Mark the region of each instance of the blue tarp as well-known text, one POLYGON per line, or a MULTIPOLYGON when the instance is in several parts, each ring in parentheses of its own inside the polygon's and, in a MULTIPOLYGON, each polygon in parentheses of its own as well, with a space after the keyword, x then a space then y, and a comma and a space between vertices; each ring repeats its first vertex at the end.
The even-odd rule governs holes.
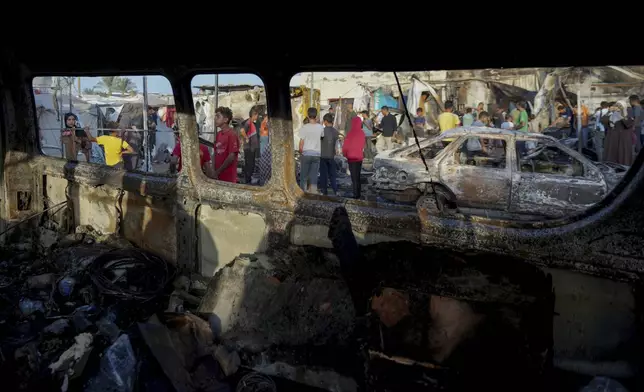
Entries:
POLYGON ((374 110, 380 110, 383 106, 387 106, 390 108, 398 108, 398 100, 390 95, 385 94, 380 88, 374 92, 374 110))

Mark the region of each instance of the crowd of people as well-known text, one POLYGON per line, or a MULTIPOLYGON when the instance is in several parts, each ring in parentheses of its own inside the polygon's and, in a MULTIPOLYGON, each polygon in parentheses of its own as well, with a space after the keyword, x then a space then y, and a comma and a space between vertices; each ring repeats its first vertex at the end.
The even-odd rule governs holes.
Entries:
MULTIPOLYGON (((591 115, 584 104, 579 115, 577 108, 567 102, 557 102, 557 115, 555 121, 544 129, 539 128, 525 101, 511 103, 509 108, 496 107, 492 115, 484 110, 484 104, 480 103, 475 107, 465 107, 462 113, 456 112, 452 101, 446 101, 437 120, 439 133, 463 126, 491 127, 524 132, 546 132, 553 129, 569 130, 569 136, 578 136, 583 147, 595 150, 599 160, 631 165, 636 154, 644 143, 643 127, 644 115, 638 95, 629 96, 629 101, 605 102, 591 115), (582 126, 579 130, 577 118, 580 114, 582 126)), ((373 118, 367 110, 358 114, 350 107, 342 133, 334 127, 335 120, 332 108, 320 121, 317 109, 309 108, 303 126, 297 131, 300 138, 298 149, 301 155, 299 184, 303 190, 327 195, 330 187, 332 195, 338 192, 336 156, 343 156, 347 161, 352 183, 353 198, 361 198, 360 176, 363 160, 372 158, 378 153, 396 148, 400 139, 400 123, 385 105, 373 118), (318 175, 321 186, 318 190, 318 175)), ((199 144, 200 166, 209 178, 237 183, 237 164, 243 152, 243 183, 264 185, 271 177, 271 155, 268 116, 253 107, 237 132, 232 126, 233 111, 226 107, 218 107, 215 114, 216 136, 213 150, 214 161, 207 145, 199 144)), ((87 127, 79 128, 78 119, 72 112, 65 115, 65 127, 60 134, 66 157, 74 157, 81 151, 88 161, 119 168, 136 169, 136 159, 143 155, 142 133, 138 129, 121 129, 120 123, 112 122, 106 124, 110 131, 98 137, 92 137, 87 127)), ((431 135, 423 108, 418 108, 411 125, 418 136, 431 135)), ((182 171, 181 141, 176 131, 176 143, 169 159, 176 171, 182 171)), ((148 123, 151 127, 148 147, 152 148, 155 121, 153 108, 148 111, 148 123)))
MULTIPOLYGON (((241 143, 245 156, 247 170, 245 174, 248 184, 256 166, 255 156, 259 157, 261 152, 267 153, 268 138, 261 139, 268 135, 267 123, 269 118, 264 117, 264 123, 259 123, 259 132, 253 123, 258 113, 256 109, 251 110, 249 119, 244 122, 241 134, 237 133, 231 126, 233 115, 231 110, 226 107, 216 108, 215 119, 215 125, 219 130, 216 135, 214 146, 214 161, 207 146, 200 144, 200 165, 203 171, 208 177, 228 182, 237 183, 237 164, 241 143)), ((105 165, 116 168, 133 169, 137 167, 132 161, 141 157, 144 153, 140 148, 143 144, 135 142, 143 138, 139 129, 123 129, 118 122, 108 122, 106 127, 110 130, 105 134, 97 137, 93 137, 88 127, 80 128, 76 114, 68 113, 65 117, 65 128, 61 130, 61 141, 67 157, 76 157, 80 151, 84 154, 87 162, 105 165)), ((170 163, 176 167, 176 171, 182 171, 181 142, 179 135, 175 133, 176 144, 170 157, 170 163)), ((150 137, 155 132, 150 130, 150 137)), ((267 182, 267 177, 262 180, 267 182)), ((152 123, 155 119, 149 119, 152 123)))
POLYGON ((359 199, 361 195, 361 188, 360 177, 367 138, 363 129, 363 120, 357 115, 349 117, 348 132, 346 127, 342 143, 340 133, 334 126, 334 117, 332 113, 327 113, 319 124, 317 108, 308 108, 307 117, 304 125, 299 129, 298 134, 300 138, 298 149, 301 155, 300 162, 300 186, 305 192, 320 193, 327 196, 329 185, 333 195, 338 194, 336 156, 341 154, 347 159, 352 183, 353 198, 359 199), (318 174, 320 178, 321 187, 318 191, 318 174))
MULTIPOLYGON (((463 113, 455 113, 452 101, 445 101, 443 112, 438 116, 439 131, 442 133, 459 126, 481 126, 533 133, 553 133, 559 130, 565 130, 568 137, 577 137, 583 148, 593 150, 598 160, 617 163, 629 166, 633 163, 635 157, 644 144, 643 124, 644 116, 639 96, 631 95, 627 101, 602 102, 599 108, 591 115, 586 105, 581 104, 581 110, 573 103, 562 101, 556 101, 556 118, 549 126, 542 129, 533 114, 529 114, 527 102, 523 101, 512 103, 508 109, 498 106, 492 115, 484 110, 484 104, 480 103, 476 108, 466 107, 463 113)), ((422 108, 417 109, 417 118, 423 115, 422 108)))

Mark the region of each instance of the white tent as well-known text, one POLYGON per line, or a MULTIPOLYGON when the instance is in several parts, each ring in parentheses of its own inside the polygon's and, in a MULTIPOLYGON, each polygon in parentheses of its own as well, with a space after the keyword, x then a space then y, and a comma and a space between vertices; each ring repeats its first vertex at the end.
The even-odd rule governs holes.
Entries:
MULTIPOLYGON (((62 149, 60 137, 60 130, 64 127, 63 120, 64 114, 70 112, 69 95, 55 95, 51 93, 34 94, 40 134, 41 146, 44 154, 51 156, 62 157, 62 149)), ((97 130, 98 126, 99 112, 110 121, 116 121, 125 103, 138 103, 143 104, 143 96, 139 95, 131 97, 121 97, 117 96, 105 97, 93 95, 87 95, 82 98, 71 96, 71 112, 77 116, 82 127, 89 126, 92 136, 98 136, 97 130)), ((171 129, 161 121, 157 121, 156 147, 165 143, 170 150, 174 149, 175 139, 171 129)), ((147 101, 150 106, 164 106, 174 104, 173 98, 150 94, 147 101)), ((81 152, 76 159, 83 160, 84 156, 81 152)))

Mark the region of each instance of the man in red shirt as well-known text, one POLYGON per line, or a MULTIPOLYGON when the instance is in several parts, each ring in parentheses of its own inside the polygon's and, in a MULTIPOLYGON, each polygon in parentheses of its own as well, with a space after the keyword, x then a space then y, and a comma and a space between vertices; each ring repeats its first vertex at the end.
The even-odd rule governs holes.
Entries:
POLYGON ((215 113, 215 125, 221 130, 217 133, 215 143, 214 178, 223 181, 237 183, 237 168, 239 148, 239 138, 235 132, 230 126, 233 115, 231 109, 224 107, 218 107, 215 113))
MULTIPOLYGON (((182 168, 181 150, 179 138, 177 134, 177 140, 174 148, 172 154, 172 159, 171 157, 173 163, 177 164, 177 172, 180 172, 182 168)), ((204 171, 206 168, 206 164, 211 161, 210 153, 206 145, 200 144, 200 166, 204 171)))

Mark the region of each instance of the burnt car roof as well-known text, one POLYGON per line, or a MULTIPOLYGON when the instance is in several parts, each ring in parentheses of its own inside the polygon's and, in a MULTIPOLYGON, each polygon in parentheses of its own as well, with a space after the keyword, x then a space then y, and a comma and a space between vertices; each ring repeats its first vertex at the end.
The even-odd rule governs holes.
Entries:
MULTIPOLYGON (((458 127, 440 134, 436 136, 424 139, 419 142, 421 148, 438 141, 448 138, 454 138, 469 134, 497 136, 503 136, 528 137, 545 139, 557 144, 562 149, 568 153, 583 161, 587 161, 592 163, 592 161, 583 155, 563 144, 557 139, 551 136, 538 133, 529 133, 521 131, 507 130, 497 128, 470 126, 465 127, 458 127)), ((412 144, 397 149, 384 152, 376 156, 377 159, 394 159, 406 153, 411 153, 418 150, 418 145, 412 144)))
MULTIPOLYGON (((509 136, 532 137, 546 139, 557 143, 568 150, 570 149, 560 143, 559 144, 557 139, 551 136, 538 133, 527 133, 522 131, 506 130, 497 128, 470 126, 465 127, 458 127, 435 136, 418 141, 423 146, 433 143, 442 139, 449 138, 459 137, 466 134, 474 134, 499 136, 509 136)), ((414 150, 418 148, 414 143, 410 145, 392 151, 401 152, 408 150, 414 150)))
POLYGON ((445 132, 436 137, 435 139, 439 138, 450 137, 458 136, 464 134, 479 134, 498 135, 519 136, 542 137, 555 141, 558 140, 548 135, 537 133, 529 133, 521 131, 500 129, 500 128, 483 127, 473 126, 467 126, 465 127, 461 126, 445 132))

